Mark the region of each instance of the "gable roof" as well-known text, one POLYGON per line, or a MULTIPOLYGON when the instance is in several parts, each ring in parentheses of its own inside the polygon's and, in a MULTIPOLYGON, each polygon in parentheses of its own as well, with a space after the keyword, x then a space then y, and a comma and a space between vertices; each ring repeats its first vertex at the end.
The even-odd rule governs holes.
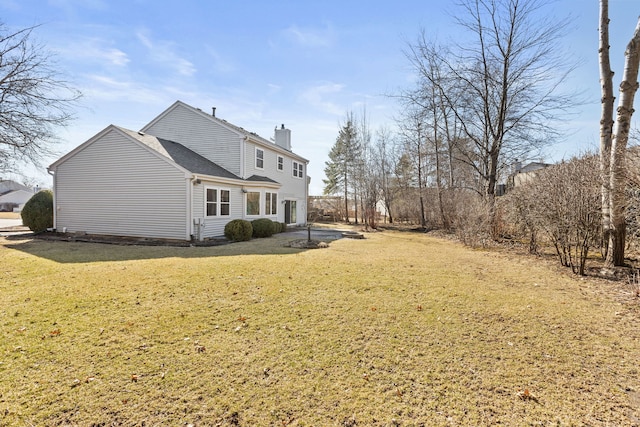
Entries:
POLYGON ((526 173, 534 171, 545 168, 552 165, 547 163, 539 162, 532 162, 520 168, 517 172, 520 173, 526 173))
POLYGON ((178 143, 160 138, 140 131, 134 131, 110 124, 109 126, 90 139, 62 157, 48 167, 48 171, 54 171, 56 167, 89 145, 100 139, 105 134, 113 130, 119 132, 130 139, 135 141, 166 161, 174 165, 187 173, 226 179, 237 181, 241 185, 243 183, 254 184, 259 183, 280 186, 280 183, 268 178, 255 175, 245 180, 230 172, 224 168, 182 145, 178 143))
POLYGON ((225 120, 204 112, 200 109, 189 105, 179 100, 178 100, 168 108, 141 129, 144 131, 149 128, 167 114, 177 107, 181 106, 189 110, 194 113, 206 118, 208 120, 252 141, 253 142, 296 158, 302 162, 307 163, 310 162, 303 157, 292 152, 259 135, 255 132, 251 132, 239 126, 233 124, 225 120))
POLYGON ((188 171, 194 174, 199 174, 238 180, 242 180, 241 178, 220 166, 180 144, 172 141, 166 140, 141 132, 137 132, 122 128, 117 128, 148 147, 171 160, 188 171))
POLYGON ((28 187, 14 181, 10 180, 4 180, 0 179, 0 194, 5 194, 12 191, 19 190, 23 190, 33 192, 31 188, 28 187))
POLYGON ((29 190, 24 190, 20 189, 18 190, 14 190, 10 191, 0 194, 0 203, 11 202, 16 203, 16 199, 19 201, 17 203, 24 203, 31 198, 34 194, 34 192, 29 190))

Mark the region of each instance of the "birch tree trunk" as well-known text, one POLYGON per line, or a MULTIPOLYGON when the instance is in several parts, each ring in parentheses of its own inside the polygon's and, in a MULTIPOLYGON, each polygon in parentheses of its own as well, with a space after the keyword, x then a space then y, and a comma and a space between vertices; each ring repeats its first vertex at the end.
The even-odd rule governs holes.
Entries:
POLYGON ((600 167, 602 184, 601 186, 603 233, 604 256, 607 258, 610 228, 610 181, 611 142, 612 140, 614 101, 613 88, 613 73, 610 66, 609 39, 609 31, 608 0, 600 0, 599 39, 599 62, 600 66, 601 100, 602 105, 600 127, 600 167))
POLYGON ((620 96, 611 144, 610 177, 610 214, 611 220, 609 238, 609 249, 607 255, 606 264, 610 266, 624 266, 624 255, 626 234, 625 195, 626 180, 625 167, 625 156, 632 116, 634 98, 638 88, 638 70, 640 66, 640 18, 635 29, 634 34, 625 51, 625 62, 622 80, 620 87, 620 96))

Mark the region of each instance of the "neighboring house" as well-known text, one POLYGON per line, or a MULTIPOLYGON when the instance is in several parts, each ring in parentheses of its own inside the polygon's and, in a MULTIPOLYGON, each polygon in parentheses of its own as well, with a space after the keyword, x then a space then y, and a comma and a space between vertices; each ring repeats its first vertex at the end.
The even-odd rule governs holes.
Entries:
POLYGON ((524 166, 522 166, 520 162, 516 162, 514 165, 513 173, 508 176, 506 188, 511 189, 522 185, 530 181, 535 176, 537 171, 551 166, 551 164, 540 162, 531 162, 524 166))
POLYGON ((10 180, 0 180, 0 211, 20 211, 26 202, 34 195, 34 191, 28 187, 10 180))
POLYGON ((48 167, 54 179, 54 227, 57 231, 93 234, 189 240, 222 236, 227 222, 239 218, 249 220, 266 217, 276 221, 300 225, 306 223, 306 204, 308 193, 307 160, 291 152, 291 132, 283 126, 275 131, 275 143, 186 104, 178 101, 137 132, 111 125, 48 167))

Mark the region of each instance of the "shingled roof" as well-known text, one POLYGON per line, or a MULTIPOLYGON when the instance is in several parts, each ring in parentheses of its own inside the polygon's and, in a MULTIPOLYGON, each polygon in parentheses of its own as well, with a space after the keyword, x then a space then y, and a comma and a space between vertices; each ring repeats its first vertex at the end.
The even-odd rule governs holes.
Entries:
POLYGON ((278 182, 270 178, 262 176, 256 175, 252 175, 246 179, 247 181, 258 182, 265 182, 274 183, 278 184, 278 182))
POLYGON ((177 164, 192 173, 197 174, 241 180, 243 179, 220 166, 180 144, 175 142, 163 139, 141 132, 137 132, 118 127, 119 129, 142 143, 160 154, 170 159, 177 164))

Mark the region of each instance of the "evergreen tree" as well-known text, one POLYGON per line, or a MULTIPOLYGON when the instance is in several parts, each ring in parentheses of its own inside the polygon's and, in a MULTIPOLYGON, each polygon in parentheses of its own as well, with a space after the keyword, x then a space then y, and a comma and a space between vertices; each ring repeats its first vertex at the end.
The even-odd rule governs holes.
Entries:
POLYGON ((326 178, 323 181, 325 185, 324 190, 325 195, 342 193, 344 198, 345 210, 345 220, 349 222, 349 190, 354 187, 352 180, 359 150, 356 124, 352 113, 349 113, 345 122, 341 127, 337 138, 329 153, 329 159, 325 164, 325 174, 326 178))

